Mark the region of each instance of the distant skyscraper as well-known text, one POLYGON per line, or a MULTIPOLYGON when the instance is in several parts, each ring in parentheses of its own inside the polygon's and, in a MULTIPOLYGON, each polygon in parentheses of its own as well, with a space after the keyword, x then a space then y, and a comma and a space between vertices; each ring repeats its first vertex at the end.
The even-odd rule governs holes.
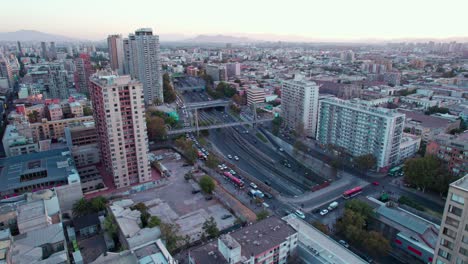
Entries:
POLYGON ((155 98, 162 102, 164 101, 163 95, 162 82, 160 55, 159 36, 153 34, 152 29, 148 28, 143 28, 136 30, 135 34, 129 34, 129 38, 124 41, 124 50, 126 62, 131 76, 138 79, 143 84, 145 100, 146 104, 151 104, 155 98))
POLYGON ((49 69, 49 93, 51 98, 68 99, 69 95, 68 86, 68 73, 65 69, 63 64, 59 63, 51 63, 48 65, 49 69))
POLYGON ((124 66, 124 55, 123 40, 121 35, 109 35, 107 39, 109 53, 110 63, 112 69, 120 74, 122 74, 126 73, 124 66))
POLYGON ((402 138, 405 119, 405 115, 394 110, 366 106, 359 103, 360 102, 347 101, 335 98, 327 98, 319 101, 320 107, 317 132, 317 139, 319 143, 325 146, 333 146, 341 148, 354 157, 371 154, 376 158, 377 168, 381 169, 398 163, 399 159, 399 151, 402 138))
POLYGON ((240 76, 241 71, 240 67, 240 63, 236 62, 234 63, 227 63, 226 66, 227 74, 228 78, 234 77, 236 76, 240 76))
POLYGON ((19 56, 23 56, 22 48, 21 45, 20 41, 17 41, 18 52, 19 56))
POLYGON ((43 59, 47 59, 48 58, 48 54, 46 42, 41 42, 41 56, 43 59))
POLYGON ((56 49, 55 42, 50 42, 50 46, 49 55, 49 59, 53 60, 57 59, 57 53, 56 49))
POLYGON ((462 178, 450 184, 438 238, 436 245, 433 264, 459 264, 468 263, 468 174, 462 178))
POLYGON ((86 93, 86 95, 89 91, 89 83, 90 83, 89 79, 94 72, 94 70, 92 67, 90 57, 88 54, 83 53, 79 55, 79 57, 75 59, 75 71, 74 76, 75 82, 75 86, 78 91, 82 93, 86 93))
POLYGON ((310 137, 315 137, 317 122, 319 87, 315 82, 307 81, 302 75, 296 75, 294 80, 284 81, 281 92, 282 102, 281 107, 284 120, 287 126, 291 129, 297 129, 300 125, 304 130, 305 136, 310 137))
POLYGON ((132 80, 130 76, 118 76, 99 72, 91 78, 90 91, 97 131, 99 136, 100 147, 103 160, 107 170, 113 177, 115 186, 118 188, 141 182, 145 182, 151 180, 151 173, 148 158, 149 151, 145 119, 145 108, 143 102, 143 85, 138 81, 132 80))

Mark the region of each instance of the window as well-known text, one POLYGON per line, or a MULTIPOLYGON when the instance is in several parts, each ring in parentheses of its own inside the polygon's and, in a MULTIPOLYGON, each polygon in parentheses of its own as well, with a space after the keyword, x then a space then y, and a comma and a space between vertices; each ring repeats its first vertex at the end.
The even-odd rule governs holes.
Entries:
POLYGON ((448 216, 447 217, 445 223, 448 225, 458 228, 459 224, 459 221, 456 220, 448 216))
POLYGON ((449 205, 449 209, 448 211, 453 214, 457 216, 461 217, 462 213, 462 209, 459 208, 452 205, 449 205))
POLYGON ((455 239, 456 235, 456 232, 447 228, 444 228, 443 230, 443 234, 446 235, 451 238, 455 239))
POLYGON ((452 250, 453 248, 453 243, 443 238, 442 238, 440 242, 441 245, 452 250))
POLYGON ((464 205, 464 198, 454 193, 452 193, 451 200, 460 204, 464 205))
POLYGON ((451 254, 441 249, 439 249, 438 254, 440 256, 448 260, 452 259, 451 258, 451 254))
POLYGON ((463 243, 468 244, 468 237, 467 236, 463 236, 462 241, 463 243))
POLYGON ((468 257, 468 250, 462 247, 460 247, 459 252, 463 255, 468 257))

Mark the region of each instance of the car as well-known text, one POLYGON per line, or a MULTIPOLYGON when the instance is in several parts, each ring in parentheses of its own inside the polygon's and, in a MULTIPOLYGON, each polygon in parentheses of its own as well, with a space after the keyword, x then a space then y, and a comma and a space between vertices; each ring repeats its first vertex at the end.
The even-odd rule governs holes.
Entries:
POLYGON ((285 150, 283 148, 279 148, 279 151, 282 152, 285 150))
POLYGON ((305 219, 305 215, 302 211, 298 210, 296 210, 295 213, 295 215, 302 219, 305 219))
POLYGON ((349 245, 346 241, 342 240, 337 241, 346 248, 349 248, 349 245))
POLYGON ((209 196, 205 196, 205 200, 212 200, 213 198, 210 194, 209 196))
POLYGON ((378 181, 375 181, 371 183, 375 186, 379 186, 380 185, 378 181))
POLYGON ((239 159, 239 157, 238 156, 234 156, 234 158, 237 162, 239 159))
POLYGON ((227 157, 230 159, 232 159, 232 155, 228 154, 227 157))
POLYGON ((266 192, 264 192, 264 196, 269 199, 272 199, 273 197, 270 193, 266 192))
POLYGON ((251 182, 250 185, 252 188, 257 189, 258 187, 255 183, 251 182))
POLYGON ((320 211, 320 215, 323 216, 327 214, 328 214, 329 211, 326 209, 324 209, 320 211))
POLYGON ((223 166, 221 165, 216 166, 218 167, 218 169, 222 170, 223 168, 223 166))
POLYGON ((311 212, 315 214, 321 213, 319 212, 322 211, 318 208, 315 209, 311 212))
POLYGON ((285 216, 292 214, 293 213, 289 210, 285 210, 284 213, 285 216))
POLYGON ((267 180, 265 180, 264 183, 269 186, 271 185, 271 182, 267 180))
POLYGON ((228 172, 231 173, 233 175, 234 175, 238 174, 233 170, 232 169, 228 172))
POLYGON ((223 220, 227 219, 232 217, 232 215, 228 214, 224 215, 220 218, 223 220))
POLYGON ((288 163, 286 166, 289 168, 293 167, 291 165, 291 164, 288 163))

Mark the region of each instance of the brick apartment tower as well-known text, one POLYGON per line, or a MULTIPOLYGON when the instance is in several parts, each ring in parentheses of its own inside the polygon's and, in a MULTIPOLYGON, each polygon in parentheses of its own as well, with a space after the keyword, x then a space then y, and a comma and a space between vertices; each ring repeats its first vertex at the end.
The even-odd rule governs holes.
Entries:
POLYGON ((107 171, 113 176, 114 183, 117 188, 128 186, 132 184, 144 182, 151 180, 151 173, 148 158, 149 151, 145 115, 143 87, 140 81, 133 80, 128 76, 120 76, 106 72, 99 72, 92 76, 90 83, 90 93, 94 111, 93 112, 98 135, 102 158, 107 171))
POLYGON ((75 69, 74 76, 75 86, 77 90, 78 91, 82 93, 88 94, 89 92, 90 81, 89 81, 91 76, 94 72, 94 70, 91 64, 91 60, 89 55, 84 53, 83 53, 79 55, 79 57, 75 59, 75 65, 76 71, 75 69))

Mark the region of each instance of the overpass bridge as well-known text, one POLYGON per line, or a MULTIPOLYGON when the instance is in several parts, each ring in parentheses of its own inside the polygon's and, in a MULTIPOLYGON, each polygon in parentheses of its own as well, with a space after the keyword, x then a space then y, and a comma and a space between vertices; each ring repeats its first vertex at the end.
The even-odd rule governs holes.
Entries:
POLYGON ((186 108, 184 109, 191 111, 191 110, 195 110, 207 108, 220 107, 225 107, 229 105, 230 101, 228 100, 217 99, 217 100, 208 101, 200 102, 189 103, 185 104, 186 108))
POLYGON ((181 129, 170 130, 166 133, 169 135, 173 135, 186 133, 191 132, 198 132, 201 130, 206 130, 236 126, 245 125, 250 124, 248 125, 259 123, 268 122, 273 121, 274 118, 266 118, 264 119, 260 119, 249 121, 243 121, 228 123, 211 125, 209 126, 202 126, 188 127, 181 129))

